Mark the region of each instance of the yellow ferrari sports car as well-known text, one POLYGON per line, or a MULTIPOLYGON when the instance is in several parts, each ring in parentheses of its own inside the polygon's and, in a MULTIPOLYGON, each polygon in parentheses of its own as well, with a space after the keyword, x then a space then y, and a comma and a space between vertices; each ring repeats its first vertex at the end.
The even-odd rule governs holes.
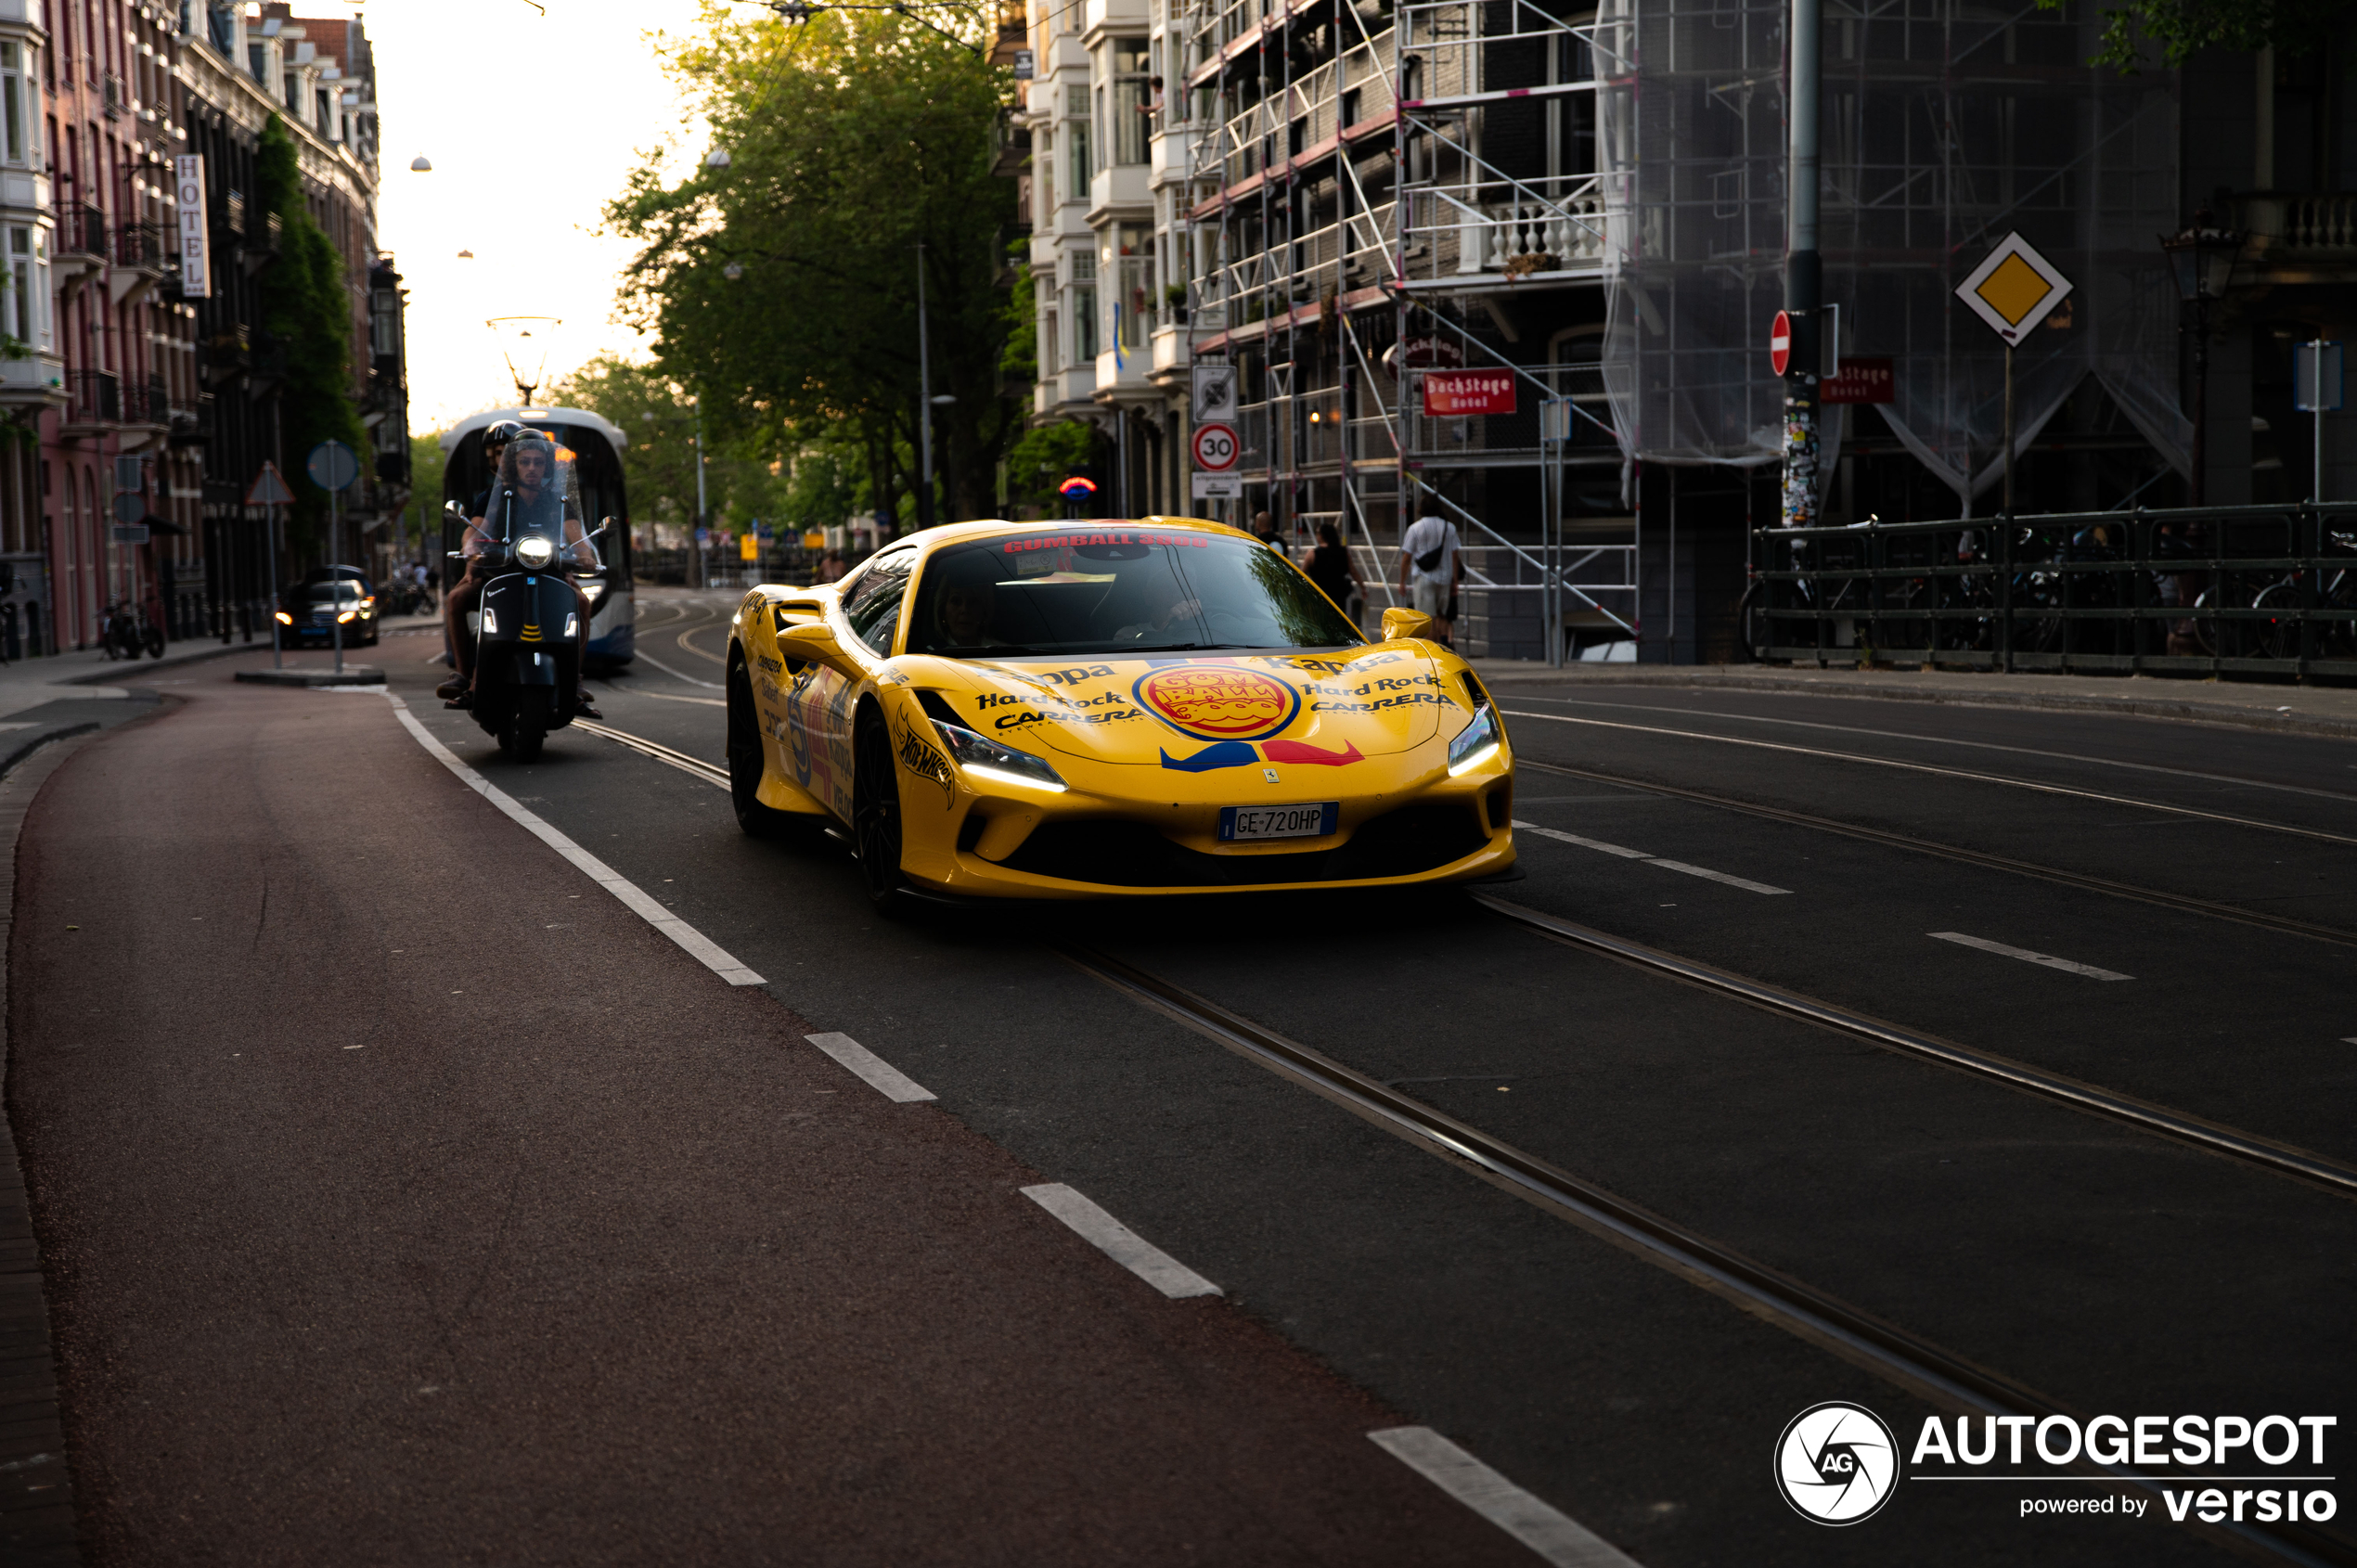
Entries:
POLYGON ((1291 561, 1235 529, 1197 520, 1153 517, 1129 521, 970 522, 940 527, 885 547, 836 585, 752 588, 733 619, 727 678, 728 752, 735 811, 747 833, 839 824, 846 828, 874 901, 886 907, 902 896, 1069 898, 1456 881, 1499 876, 1512 868, 1512 753, 1500 714, 1473 671, 1449 649, 1417 636, 1428 618, 1404 609, 1385 611, 1384 641, 1371 643, 1291 561))

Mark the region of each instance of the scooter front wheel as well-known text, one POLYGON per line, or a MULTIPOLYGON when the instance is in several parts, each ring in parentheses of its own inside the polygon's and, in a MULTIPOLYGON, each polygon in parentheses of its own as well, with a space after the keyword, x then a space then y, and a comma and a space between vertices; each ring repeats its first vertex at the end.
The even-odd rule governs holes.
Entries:
POLYGON ((500 734, 501 748, 519 763, 531 763, 539 759, 549 721, 548 688, 537 686, 522 688, 517 693, 513 713, 500 734))

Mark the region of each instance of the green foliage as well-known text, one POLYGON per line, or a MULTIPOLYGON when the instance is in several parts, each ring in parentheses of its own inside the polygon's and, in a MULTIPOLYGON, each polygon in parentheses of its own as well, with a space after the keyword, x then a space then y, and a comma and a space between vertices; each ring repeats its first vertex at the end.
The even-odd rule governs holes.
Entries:
MULTIPOLYGON (((886 517, 912 517, 919 395, 917 267, 923 244, 934 392, 955 396, 937 419, 936 460, 951 489, 948 515, 983 515, 997 459, 1020 427, 1020 411, 999 396, 1001 349, 1008 328, 997 227, 1012 212, 1012 183, 991 175, 992 129, 1009 82, 963 44, 906 13, 823 11, 805 23, 734 19, 717 6, 705 12, 705 32, 674 50, 668 66, 733 161, 668 185, 653 168, 638 171, 607 213, 613 227, 640 245, 623 299, 625 315, 657 338, 656 371, 702 392, 715 443, 789 456, 818 443, 858 475, 866 495, 886 517)), ((839 485, 815 483, 811 495, 840 495, 839 485)))
POLYGON ((422 508, 423 515, 431 516, 440 513, 448 455, 440 446, 440 431, 420 432, 411 431, 409 437, 412 508, 422 508))
MULTIPOLYGON (((2125 6, 2105 8, 2101 47, 2091 63, 2106 64, 2132 75, 2147 63, 2144 49, 2157 45, 2164 66, 2179 69, 2203 49, 2254 50, 2271 46, 2286 53, 2306 53, 2322 43, 2331 21, 2345 11, 2348 0, 2136 0, 2125 6)), ((2041 10, 2062 10, 2067 0, 2036 0, 2041 10)))
POLYGON ((1016 282, 1007 294, 1003 313, 1002 329, 1006 337, 999 359, 1000 375, 1009 382, 1018 382, 1026 389, 1037 381, 1037 297, 1031 268, 1026 262, 1016 268, 1016 282))
POLYGON ((309 481, 304 467, 311 449, 326 439, 342 440, 367 465, 372 456, 352 396, 353 315, 349 280, 341 259, 304 206, 293 142, 280 121, 274 115, 262 134, 257 162, 257 196, 281 221, 280 249, 265 277, 264 326, 285 360, 279 392, 283 470, 298 496, 290 529, 323 530, 328 495, 309 481))
POLYGON ((1056 489, 1073 468, 1092 462, 1098 452, 1101 438, 1094 426, 1077 419, 1070 419, 1028 430, 1011 445, 1007 457, 1010 495, 1013 503, 1042 508, 1050 515, 1060 515, 1063 500, 1056 489))

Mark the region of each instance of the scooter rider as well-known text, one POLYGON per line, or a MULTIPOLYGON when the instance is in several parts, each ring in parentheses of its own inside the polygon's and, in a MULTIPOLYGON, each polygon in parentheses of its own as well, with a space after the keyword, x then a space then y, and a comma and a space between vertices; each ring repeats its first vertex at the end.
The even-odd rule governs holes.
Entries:
POLYGON ((464 574, 451 581, 443 601, 446 649, 451 658, 453 673, 436 693, 447 702, 462 705, 472 682, 474 647, 467 628, 467 618, 477 607, 483 580, 478 563, 485 541, 484 514, 496 485, 506 446, 527 428, 514 420, 500 420, 487 427, 483 436, 483 451, 491 479, 470 500, 466 512, 469 527, 460 548, 465 559, 464 574))
MULTIPOLYGON (((599 557, 574 504, 554 487, 558 465, 556 445, 541 432, 525 428, 514 435, 505 449, 489 504, 502 514, 478 522, 470 542, 478 548, 492 539, 508 540, 527 532, 557 534, 564 541, 558 559, 578 605, 579 623, 585 638, 592 617, 592 603, 573 575, 575 570, 597 568, 599 557)), ((574 710, 578 716, 601 719, 585 687, 578 691, 574 710)), ((451 705, 465 706, 471 702, 474 672, 470 657, 468 688, 451 705)), ((470 581, 485 577, 480 566, 470 567, 470 581)))

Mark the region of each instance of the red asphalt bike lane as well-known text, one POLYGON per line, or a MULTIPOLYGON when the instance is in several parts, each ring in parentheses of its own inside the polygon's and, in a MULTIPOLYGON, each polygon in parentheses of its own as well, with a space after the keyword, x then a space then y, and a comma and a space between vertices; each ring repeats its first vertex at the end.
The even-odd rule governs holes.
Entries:
POLYGON ((758 988, 730 988, 444 770, 403 729, 382 697, 234 686, 223 660, 168 713, 86 744, 34 801, 19 850, 8 1092, 50 1285, 72 1473, 91 1560, 102 1563, 1519 1563, 1526 1552, 1366 1440, 1400 1419, 1218 1298, 1166 1301, 1018 1194, 1042 1179, 934 1105, 890 1103, 802 1040, 814 1028, 758 988))

